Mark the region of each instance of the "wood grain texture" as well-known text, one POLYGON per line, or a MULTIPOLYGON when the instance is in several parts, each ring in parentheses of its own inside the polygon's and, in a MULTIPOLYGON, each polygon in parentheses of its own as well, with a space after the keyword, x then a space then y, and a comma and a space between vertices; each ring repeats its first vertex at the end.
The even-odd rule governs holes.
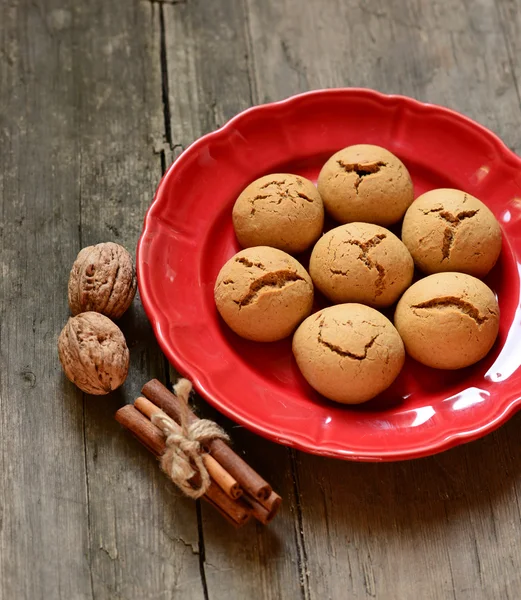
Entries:
POLYGON ((2 468, 0 475, 3 513, 0 538, 1 598, 166 598, 179 594, 193 599, 203 598, 198 555, 198 532, 195 505, 181 497, 159 471, 157 464, 112 418, 117 406, 137 395, 145 379, 162 374, 164 363, 138 299, 120 322, 131 351, 131 372, 123 389, 107 398, 85 397, 66 381, 57 362, 56 338, 68 315, 66 288, 69 269, 80 246, 110 240, 122 243, 133 253, 144 214, 161 173, 160 153, 164 134, 161 90, 158 6, 138 1, 113 3, 52 1, 2 3, 0 20, 2 33, 0 75, 3 114, 0 130, 2 217, 2 308, 1 424, 2 468))
MULTIPOLYGON (((344 463, 299 454, 298 475, 306 565, 305 596, 311 598, 384 598, 390 600, 453 598, 516 598, 520 577, 521 553, 515 544, 521 530, 518 501, 521 461, 512 437, 519 424, 519 416, 497 433, 481 441, 432 458, 405 463, 372 465, 344 463)), ((489 2, 442 1, 301 3, 296 0, 262 3, 249 3, 255 79, 263 101, 275 100, 306 89, 346 85, 372 87, 388 93, 400 93, 448 106, 469 115, 494 130, 513 148, 519 148, 521 116, 512 64, 518 45, 514 3, 500 3, 502 20, 510 22, 506 44, 496 6, 489 2), (279 77, 273 77, 272 66, 277 64, 279 77)))
MULTIPOLYGON (((218 0, 193 0, 186 3, 170 6, 164 5, 169 91, 169 109, 173 146, 184 148, 199 136, 220 126, 235 114, 251 105, 252 95, 247 34, 247 16, 240 1, 218 0)), ((294 512, 293 485, 288 451, 237 427, 202 402, 198 402, 200 416, 216 419, 232 436, 236 449, 247 448, 246 459, 284 498, 283 507, 272 524, 267 527, 252 523, 237 531, 231 531, 227 523, 208 506, 202 505, 202 531, 204 535, 204 572, 210 598, 242 598, 254 592, 255 597, 269 599, 298 598, 301 593, 299 566, 296 541, 298 523, 294 512)))
POLYGON ((468 3, 463 0, 370 0, 366 2, 336 0, 320 3, 301 3, 297 0, 258 3, 254 0, 249 0, 251 32, 256 85, 261 101, 276 100, 298 92, 325 87, 370 87, 388 93, 400 93, 454 108, 477 120, 502 136, 506 143, 515 148, 519 141, 516 129, 519 119, 518 99, 509 56, 495 3, 485 0, 468 3))
POLYGON ((85 397, 63 378, 56 354, 56 339, 68 316, 66 287, 69 269, 81 246, 111 240, 134 250, 144 215, 162 171, 190 142, 251 105, 323 86, 367 86, 453 107, 496 131, 511 148, 521 152, 520 64, 521 0, 390 0, 303 2, 296 0, 131 0, 75 2, 71 0, 5 0, 0 11, 0 598, 86 600, 265 598, 421 600, 518 600, 521 581, 521 453, 518 416, 488 438, 429 459, 393 464, 355 464, 290 452, 238 427, 198 399, 198 414, 217 420, 231 433, 235 446, 284 498, 283 509, 268 528, 253 523, 235 532, 212 508, 183 499, 160 472, 155 460, 112 419, 116 408, 136 397, 146 379, 171 379, 138 299, 120 322, 131 349, 131 373, 123 389, 105 398, 85 397))
MULTIPOLYGON (((194 503, 184 498, 159 470, 157 462, 112 418, 116 408, 140 395, 141 386, 152 377, 164 378, 164 362, 140 302, 137 298, 130 311, 120 320, 131 354, 129 376, 124 386, 109 399, 85 398, 85 434, 89 504, 90 555, 94 594, 96 598, 160 598, 180 596, 194 600, 204 597, 199 566, 197 517, 194 503)), ((81 67, 82 75, 76 86, 80 103, 80 165, 81 246, 108 240, 118 242, 134 253, 144 216, 161 174, 161 155, 165 133, 162 101, 160 13, 160 6, 135 0, 131 2, 106 3, 102 1, 75 4, 76 22, 93 24, 76 34, 77 47, 82 51, 81 67)))
MULTIPOLYGON (((521 48, 521 4, 520 0, 496 0, 496 4, 498 12, 498 25, 505 38, 509 66, 514 78, 513 87, 510 91, 511 95, 515 91, 515 98, 514 103, 521 107, 521 62, 519 59, 521 48)), ((512 148, 516 153, 521 154, 521 142, 519 134, 516 129, 508 133, 507 128, 508 124, 505 124, 504 129, 505 140, 512 148)))
POLYGON ((77 159, 78 145, 73 132, 75 96, 70 62, 71 34, 62 29, 71 18, 59 2, 49 2, 47 12, 36 3, 21 1, 0 4, 0 199, 1 205, 0 352, 0 598, 62 598, 87 599, 92 597, 88 560, 87 499, 83 445, 83 422, 81 396, 62 380, 56 351, 56 340, 67 314, 66 285, 71 262, 77 252, 79 212, 77 197, 78 164, 77 159))

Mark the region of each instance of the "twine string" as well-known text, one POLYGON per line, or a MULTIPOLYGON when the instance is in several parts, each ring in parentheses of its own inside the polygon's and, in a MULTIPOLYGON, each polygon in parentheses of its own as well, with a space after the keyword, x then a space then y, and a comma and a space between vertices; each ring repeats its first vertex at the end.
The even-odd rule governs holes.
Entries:
POLYGON ((180 379, 174 387, 174 391, 181 403, 180 420, 179 425, 162 412, 152 415, 151 421, 160 428, 165 436, 166 449, 160 460, 161 468, 166 474, 181 490, 185 495, 193 499, 199 498, 206 493, 211 483, 210 477, 203 460, 203 456, 205 452, 204 445, 214 439, 229 441, 228 435, 213 421, 206 419, 199 419, 188 425, 189 408, 188 401, 193 386, 187 379, 180 379), (190 482, 196 474, 199 474, 199 480, 195 486, 190 482))

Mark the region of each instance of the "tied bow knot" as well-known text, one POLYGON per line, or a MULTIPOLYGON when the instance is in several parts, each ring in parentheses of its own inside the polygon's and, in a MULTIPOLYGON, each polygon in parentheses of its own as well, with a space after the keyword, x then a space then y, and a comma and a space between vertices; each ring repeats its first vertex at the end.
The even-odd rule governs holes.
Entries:
POLYGON ((175 484, 189 497, 195 499, 199 498, 205 494, 212 483, 203 459, 205 452, 204 445, 214 439, 230 440, 222 428, 212 421, 205 419, 197 420, 188 426, 188 400, 192 387, 191 383, 185 379, 181 379, 174 387, 174 391, 181 401, 184 408, 181 412, 179 425, 163 413, 153 414, 151 421, 160 428, 165 437, 166 449, 161 458, 160 464, 162 469, 175 484), (194 484, 193 479, 199 474, 198 481, 194 484))

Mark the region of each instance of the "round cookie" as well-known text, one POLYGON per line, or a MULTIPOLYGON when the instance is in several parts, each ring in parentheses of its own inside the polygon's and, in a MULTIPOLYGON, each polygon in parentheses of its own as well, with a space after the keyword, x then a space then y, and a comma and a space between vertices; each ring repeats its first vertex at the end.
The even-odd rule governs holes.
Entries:
POLYGON ((407 211, 402 228, 402 239, 412 255, 416 265, 424 272, 428 274, 451 271, 466 273, 478 277, 484 277, 495 264, 500 254, 502 239, 500 226, 493 214, 480 200, 462 191, 454 189, 437 189, 428 192, 417 198, 407 211))
POLYGON ((297 364, 304 377, 314 389, 331 400, 347 404, 358 404, 371 399, 389 387, 398 375, 404 363, 405 355, 403 343, 396 329, 388 319, 376 310, 360 304, 342 304, 322 310, 306 319, 295 332, 292 347, 297 364))
POLYGON ((263 245, 277 248, 292 253, 300 253, 310 247, 322 233, 324 220, 324 207, 320 195, 312 182, 300 176, 289 174, 275 174, 262 177, 249 185, 239 196, 233 208, 233 222, 236 235, 240 244, 244 248, 263 245))
POLYGON ((291 256, 277 249, 261 246, 240 251, 223 266, 215 282, 214 295, 217 309, 228 326, 239 335, 250 340, 268 342, 282 339, 290 335, 301 321, 310 314, 313 302, 313 285, 309 275, 302 265, 291 256))
POLYGON ((336 220, 341 223, 361 221, 387 226, 399 221, 413 201, 413 185, 409 174, 404 164, 394 155, 386 149, 372 145, 354 145, 339 151, 326 162, 319 175, 317 185, 326 211, 336 220))
POLYGON ((407 290, 398 303, 394 319, 395 325, 403 340, 407 351, 414 359, 428 366, 441 369, 459 369, 473 364, 483 358, 490 350, 497 336, 499 327, 499 308, 494 293, 480 280, 468 275, 459 273, 439 273, 427 277, 417 282, 407 290))
POLYGON ((393 304, 411 283, 414 269, 412 257, 403 243, 390 231, 380 226, 366 223, 350 223, 331 230, 318 241, 312 252, 309 267, 311 278, 318 289, 334 303, 357 302, 377 307, 384 307, 393 304))

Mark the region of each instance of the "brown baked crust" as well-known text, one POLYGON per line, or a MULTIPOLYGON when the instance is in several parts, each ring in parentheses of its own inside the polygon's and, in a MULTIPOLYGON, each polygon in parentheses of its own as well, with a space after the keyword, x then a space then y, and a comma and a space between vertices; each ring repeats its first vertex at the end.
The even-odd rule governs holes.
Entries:
POLYGON ((311 256, 309 270, 314 283, 321 292, 333 302, 337 303, 350 302, 357 302, 376 307, 384 307, 393 304, 411 283, 414 269, 413 260, 404 244, 390 231, 380 226, 366 223, 350 223, 329 231, 316 243, 311 256))
POLYGON ((413 201, 413 184, 406 167, 395 155, 382 147, 371 145, 355 145, 343 149, 333 155, 324 165, 319 175, 317 186, 327 213, 340 223, 365 222, 388 226, 399 221, 413 201))
POLYGON ((230 259, 222 268, 215 283, 214 294, 217 309, 229 327, 242 337, 257 341, 276 341, 289 336, 303 319, 309 315, 313 302, 313 286, 310 276, 301 264, 290 255, 277 249, 263 246, 243 250, 230 259))
POLYGON ((271 246, 293 254, 302 252, 311 246, 322 234, 324 219, 324 210, 321 197, 313 183, 305 178, 297 175, 283 173, 264 176, 250 184, 239 196, 233 208, 233 223, 237 238, 243 248, 258 246, 271 246))
POLYGON ((490 209, 478 199, 462 191, 454 189, 437 189, 428 192, 416 199, 406 213, 402 228, 402 239, 409 250, 418 268, 428 274, 440 272, 460 272, 479 277, 485 276, 495 264, 501 252, 502 238, 500 226, 490 209))
POLYGON ((499 328, 499 307, 493 291, 477 278, 461 273, 439 273, 424 278, 417 282, 406 291, 398 303, 395 314, 394 323, 404 342, 408 354, 425 365, 442 369, 459 369, 473 364, 483 358, 490 350, 497 336, 499 328))
POLYGON ((303 375, 311 386, 326 397, 340 403, 355 404, 367 401, 386 389, 398 375, 403 365, 405 356, 403 343, 398 333, 390 321, 378 311, 364 305, 352 303, 339 305, 327 308, 307 318, 296 331, 293 340, 293 352, 298 365, 303 375))

